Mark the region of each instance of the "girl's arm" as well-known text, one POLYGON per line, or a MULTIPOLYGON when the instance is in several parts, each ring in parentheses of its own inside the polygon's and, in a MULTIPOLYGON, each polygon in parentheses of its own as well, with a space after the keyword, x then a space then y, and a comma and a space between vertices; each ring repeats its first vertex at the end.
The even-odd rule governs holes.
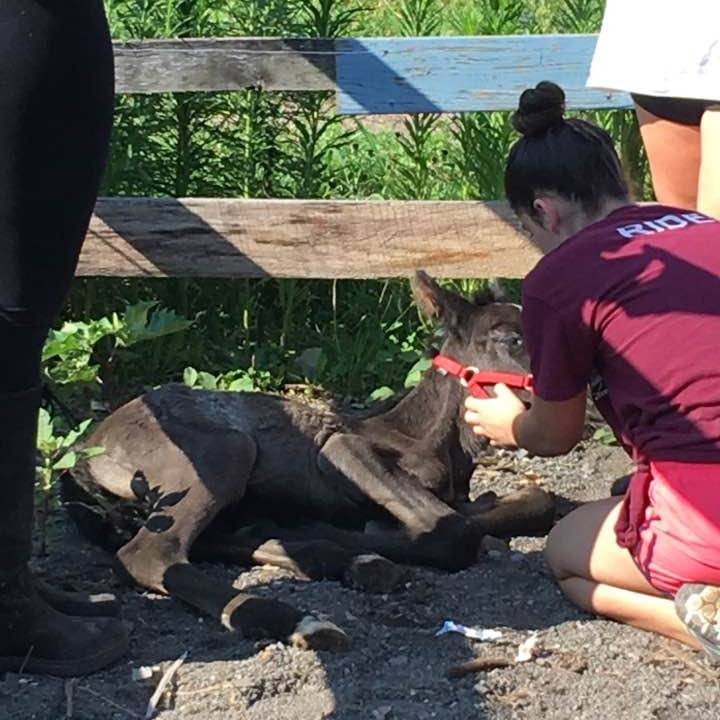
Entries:
POLYGON ((492 443, 497 445, 521 447, 536 455, 547 456, 559 455, 569 452, 582 437, 584 426, 586 403, 586 390, 566 401, 546 401, 534 396, 530 409, 526 409, 522 401, 505 385, 496 385, 496 397, 488 399, 467 398, 465 404, 466 410, 465 419, 472 426, 475 433, 489 438, 492 443))

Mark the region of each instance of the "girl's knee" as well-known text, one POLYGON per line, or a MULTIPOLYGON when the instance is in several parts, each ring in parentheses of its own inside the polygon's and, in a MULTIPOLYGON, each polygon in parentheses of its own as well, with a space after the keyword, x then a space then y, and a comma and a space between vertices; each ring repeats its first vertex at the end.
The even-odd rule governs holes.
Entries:
POLYGON ((555 525, 548 535, 543 555, 546 562, 556 579, 560 581, 570 576, 567 566, 567 549, 569 540, 565 525, 562 520, 555 525))

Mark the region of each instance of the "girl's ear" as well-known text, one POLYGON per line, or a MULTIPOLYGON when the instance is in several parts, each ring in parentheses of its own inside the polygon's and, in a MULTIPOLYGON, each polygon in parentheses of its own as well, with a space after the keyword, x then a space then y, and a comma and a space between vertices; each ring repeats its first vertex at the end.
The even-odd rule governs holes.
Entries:
POLYGON ((533 202, 533 210, 535 211, 536 221, 547 231, 553 233, 557 233, 560 222, 560 212, 557 204, 551 197, 538 197, 533 202))

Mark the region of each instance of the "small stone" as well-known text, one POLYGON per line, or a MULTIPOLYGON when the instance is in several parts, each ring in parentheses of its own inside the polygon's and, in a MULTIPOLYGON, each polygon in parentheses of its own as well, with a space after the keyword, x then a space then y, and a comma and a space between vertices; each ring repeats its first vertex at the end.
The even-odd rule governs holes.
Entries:
POLYGON ((490 535, 485 535, 481 540, 480 547, 487 552, 494 551, 501 553, 505 553, 509 551, 508 543, 504 540, 490 535))
POLYGON ((381 706, 374 710, 372 714, 375 720, 387 720, 391 717, 392 713, 392 706, 387 705, 385 706, 381 706))
POLYGON ((408 655, 399 655, 391 658, 388 661, 391 666, 397 667, 407 665, 409 661, 408 655))
POLYGON ((409 571, 405 568, 400 566, 378 554, 364 554, 356 557, 345 573, 344 580, 351 587, 372 593, 385 594, 396 591, 408 581, 409 571))
POLYGON ((160 673, 160 666, 143 666, 138 668, 133 668, 131 674, 132 680, 137 683, 148 683, 152 682, 153 678, 160 673))

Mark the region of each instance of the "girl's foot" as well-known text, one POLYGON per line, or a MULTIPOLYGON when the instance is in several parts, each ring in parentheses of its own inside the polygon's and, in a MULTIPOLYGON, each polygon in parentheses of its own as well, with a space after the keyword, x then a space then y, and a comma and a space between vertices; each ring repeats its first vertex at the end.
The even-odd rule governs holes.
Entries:
POLYGON ((678 615, 692 636, 700 642, 708 657, 714 662, 720 664, 720 587, 701 584, 684 584, 680 589, 675 598, 675 608, 678 615))

